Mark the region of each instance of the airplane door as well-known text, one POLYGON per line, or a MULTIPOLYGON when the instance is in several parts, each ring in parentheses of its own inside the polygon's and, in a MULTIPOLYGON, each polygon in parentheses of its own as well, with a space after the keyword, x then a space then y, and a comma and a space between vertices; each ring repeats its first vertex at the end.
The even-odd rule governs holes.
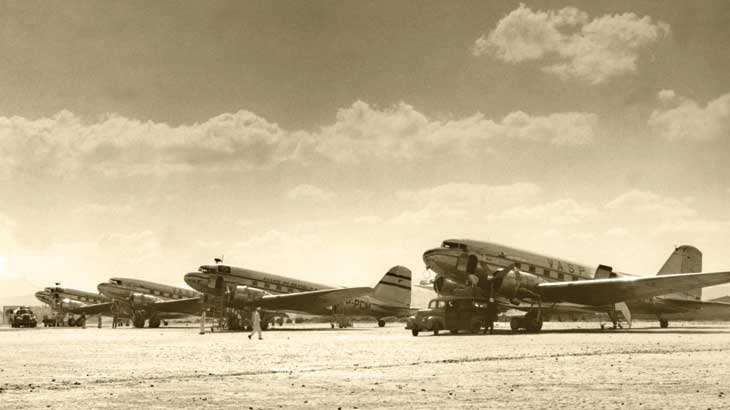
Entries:
POLYGON ((468 260, 468 256, 465 252, 464 254, 460 255, 457 260, 457 265, 456 267, 458 272, 466 272, 467 270, 468 260))

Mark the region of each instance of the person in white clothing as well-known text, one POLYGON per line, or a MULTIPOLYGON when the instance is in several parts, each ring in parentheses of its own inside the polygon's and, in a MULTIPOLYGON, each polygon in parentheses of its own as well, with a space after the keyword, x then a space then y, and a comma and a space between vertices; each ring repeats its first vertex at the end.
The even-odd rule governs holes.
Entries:
POLYGON ((258 339, 262 341, 261 326, 261 307, 257 307, 253 312, 251 317, 252 327, 252 332, 247 336, 250 340, 254 334, 258 333, 258 339))

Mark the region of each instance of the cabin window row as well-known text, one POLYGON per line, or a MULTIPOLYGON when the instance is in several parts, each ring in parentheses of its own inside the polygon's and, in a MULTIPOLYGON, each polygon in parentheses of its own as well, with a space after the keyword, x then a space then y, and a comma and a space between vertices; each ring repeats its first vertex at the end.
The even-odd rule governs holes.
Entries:
POLYGON ((560 280, 565 280, 569 281, 580 280, 579 277, 568 274, 566 274, 545 268, 537 268, 533 265, 531 265, 524 263, 515 263, 515 265, 518 269, 532 273, 537 274, 539 270, 542 275, 548 277, 560 280))

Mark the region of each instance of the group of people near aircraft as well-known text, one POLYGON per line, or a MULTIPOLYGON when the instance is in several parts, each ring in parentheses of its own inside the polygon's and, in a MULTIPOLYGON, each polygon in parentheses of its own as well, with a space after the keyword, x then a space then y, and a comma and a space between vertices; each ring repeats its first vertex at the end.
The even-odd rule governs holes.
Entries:
MULTIPOLYGON (((514 330, 540 331, 545 320, 555 313, 606 313, 616 327, 622 319, 630 324, 633 317, 657 319, 661 327, 667 327, 670 319, 730 319, 730 303, 700 300, 702 287, 730 283, 730 272, 702 273, 702 254, 697 248, 685 245, 676 248, 655 276, 641 276, 617 272, 607 265, 592 267, 493 243, 471 240, 445 240, 439 247, 425 251, 423 258, 426 267, 436 275, 431 284, 437 295, 478 296, 488 299, 493 313, 516 310, 525 312, 524 316, 511 318, 510 327, 514 330)), ((293 312, 330 317, 332 326, 346 327, 352 324, 348 317, 373 316, 381 328, 387 319, 408 316, 415 310, 411 308, 411 271, 403 266, 393 266, 374 287, 334 287, 293 278, 227 265, 217 258, 215 264, 203 265, 183 277, 192 290, 133 278, 113 278, 97 286, 99 294, 55 286, 36 293, 37 298, 62 313, 113 316, 114 322, 130 320, 135 327, 158 327, 166 320, 182 316, 205 315, 221 319, 232 329, 250 326, 251 313, 258 308, 262 327, 293 312)))

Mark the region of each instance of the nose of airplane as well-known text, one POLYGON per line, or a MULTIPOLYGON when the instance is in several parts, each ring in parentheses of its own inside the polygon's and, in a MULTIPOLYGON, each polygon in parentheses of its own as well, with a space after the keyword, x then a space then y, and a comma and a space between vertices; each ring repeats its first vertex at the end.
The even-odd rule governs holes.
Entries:
POLYGON ((423 255, 423 260, 427 268, 437 273, 442 274, 449 269, 455 267, 461 250, 449 249, 440 247, 428 250, 423 255))
POLYGON ((109 283, 100 283, 97 287, 98 292, 103 295, 109 298, 124 297, 121 293, 119 289, 115 286, 109 283))
POLYGON ((197 291, 201 292, 205 292, 207 287, 206 286, 208 279, 203 273, 197 271, 195 272, 190 272, 184 275, 184 280, 188 286, 197 291))

